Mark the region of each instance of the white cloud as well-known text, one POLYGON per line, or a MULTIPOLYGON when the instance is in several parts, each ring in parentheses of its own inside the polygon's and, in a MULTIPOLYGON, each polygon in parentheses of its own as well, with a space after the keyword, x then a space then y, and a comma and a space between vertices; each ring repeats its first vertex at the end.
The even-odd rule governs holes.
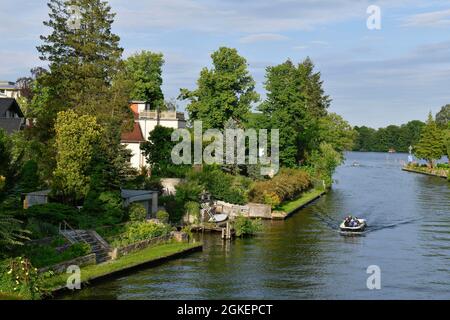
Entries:
POLYGON ((229 32, 233 31, 251 33, 274 33, 287 30, 310 30, 322 25, 354 18, 362 18, 366 16, 365 10, 371 0, 355 1, 351 0, 294 1, 290 0, 253 0, 239 1, 235 0, 223 1, 215 0, 205 1, 183 0, 168 0, 134 1, 132 6, 126 0, 110 0, 111 6, 117 14, 117 22, 119 26, 126 28, 179 28, 212 32, 229 32))
POLYGON ((444 10, 423 13, 412 15, 404 19, 402 25, 406 27, 435 27, 450 26, 450 9, 444 10))
POLYGON ((248 44, 250 43, 261 42, 282 41, 290 39, 286 36, 280 34, 270 33, 262 33, 260 34, 253 34, 240 38, 238 42, 248 44))

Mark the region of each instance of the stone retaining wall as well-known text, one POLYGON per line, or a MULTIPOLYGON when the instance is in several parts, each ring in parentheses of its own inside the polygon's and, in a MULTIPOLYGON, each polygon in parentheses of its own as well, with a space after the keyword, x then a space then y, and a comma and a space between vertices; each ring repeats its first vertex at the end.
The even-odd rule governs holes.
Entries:
POLYGON ((237 216, 242 215, 247 217, 254 218, 271 219, 272 217, 271 213, 272 211, 269 205, 254 203, 249 203, 245 205, 239 205, 223 202, 225 201, 215 201, 214 204, 216 208, 216 212, 226 214, 232 219, 237 216))
POLYGON ((173 231, 170 234, 160 237, 145 240, 138 242, 122 247, 118 248, 114 248, 110 253, 111 258, 114 260, 119 258, 130 253, 138 251, 144 249, 148 247, 167 242, 173 239, 174 240, 179 242, 183 242, 188 240, 186 233, 173 231))
POLYGON ((58 264, 56 264, 52 266, 42 268, 38 270, 38 273, 42 273, 46 272, 50 270, 56 273, 56 274, 61 273, 65 273, 68 267, 72 265, 76 265, 80 267, 89 265, 93 265, 96 264, 96 255, 95 253, 91 253, 91 254, 73 259, 71 260, 62 262, 58 264))

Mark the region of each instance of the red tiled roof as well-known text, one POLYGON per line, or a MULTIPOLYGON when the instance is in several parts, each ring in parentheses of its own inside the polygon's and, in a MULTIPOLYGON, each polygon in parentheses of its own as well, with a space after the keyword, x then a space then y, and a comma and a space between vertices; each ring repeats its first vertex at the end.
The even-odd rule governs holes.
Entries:
POLYGON ((121 142, 129 142, 134 143, 142 142, 146 141, 144 140, 142 132, 140 126, 138 122, 135 122, 134 125, 133 131, 123 132, 121 136, 121 142))

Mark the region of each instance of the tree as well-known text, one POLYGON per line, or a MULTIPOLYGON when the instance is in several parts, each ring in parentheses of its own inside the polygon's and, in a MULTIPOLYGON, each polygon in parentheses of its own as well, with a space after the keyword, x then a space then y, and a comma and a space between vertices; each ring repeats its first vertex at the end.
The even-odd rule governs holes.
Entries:
MULTIPOLYGON (((107 151, 109 165, 117 159, 115 155, 121 153, 120 136, 121 130, 131 124, 132 114, 129 108, 129 102, 131 83, 126 77, 124 64, 121 58, 123 49, 119 45, 120 38, 111 31, 115 15, 106 1, 100 0, 76 0, 72 1, 56 0, 49 0, 48 5, 50 10, 49 19, 43 24, 50 28, 50 34, 41 37, 43 44, 37 48, 40 54, 40 58, 48 62, 49 66, 48 72, 40 73, 34 85, 34 96, 30 109, 33 118, 37 119, 31 131, 32 137, 37 141, 36 152, 42 160, 40 163, 41 171, 53 173, 56 165, 55 134, 55 122, 58 112, 62 111, 73 110, 79 115, 86 115, 95 117, 97 122, 107 129, 103 137, 102 145, 109 144, 107 151), (68 22, 72 19, 69 4, 75 4, 79 9, 80 16, 79 27, 73 29, 68 22)), ((51 174, 43 178, 52 179, 51 174)))
POLYGON ((301 87, 303 96, 305 100, 305 106, 309 113, 318 118, 325 116, 327 114, 327 110, 330 105, 331 101, 330 97, 325 94, 323 87, 323 82, 321 79, 321 73, 314 71, 315 66, 311 59, 308 56, 298 67, 300 78, 301 87))
POLYGON ((153 173, 158 173, 172 165, 171 156, 171 152, 175 144, 175 143, 171 141, 171 135, 173 131, 173 128, 164 127, 159 125, 157 125, 154 130, 150 132, 148 140, 141 145, 141 149, 146 157, 147 162, 151 165, 153 173))
POLYGON ((374 147, 376 130, 365 126, 360 126, 362 127, 355 126, 354 129, 357 133, 357 134, 353 150, 356 151, 375 151, 374 147))
POLYGON ((448 127, 444 132, 444 153, 446 154, 448 161, 449 165, 450 163, 450 122, 448 126, 448 127))
POLYGON ((332 178, 333 174, 337 167, 341 164, 343 159, 342 155, 338 152, 328 143, 322 142, 317 150, 313 150, 311 157, 311 162, 313 166, 316 175, 321 179, 323 179, 328 186, 332 184, 332 178))
POLYGON ((54 188, 57 193, 61 193, 66 200, 77 200, 85 197, 89 189, 90 180, 89 175, 89 170, 96 146, 98 146, 101 135, 103 134, 102 129, 97 122, 95 117, 86 115, 78 116, 74 111, 71 110, 58 113, 58 117, 55 125, 56 135, 56 141, 55 145, 57 153, 57 165, 54 174, 54 188))
POLYGON ((415 147, 415 154, 418 158, 425 159, 430 167, 433 168, 434 160, 440 159, 444 154, 444 139, 442 131, 437 127, 436 123, 433 119, 431 112, 430 112, 425 126, 422 131, 421 137, 419 141, 415 147))
POLYGON ((14 158, 12 152, 13 148, 13 144, 11 139, 4 130, 0 128, 0 173, 2 188, 0 188, 0 198, 2 197, 2 193, 10 189, 14 186, 19 165, 18 162, 14 158))
POLYGON ((30 70, 30 76, 25 76, 21 77, 16 80, 16 87, 19 88, 20 95, 18 99, 17 99, 22 111, 26 117, 32 117, 33 115, 29 113, 30 106, 37 91, 36 88, 36 82, 38 77, 43 74, 47 72, 47 70, 41 67, 35 67, 30 70))
POLYGON ((437 113, 435 118, 436 120, 437 125, 445 128, 450 121, 450 104, 446 104, 446 105, 441 107, 440 111, 437 113))
POLYGON ((78 113, 96 116, 101 123, 112 121, 121 124, 123 120, 129 118, 128 102, 129 94, 122 75, 123 65, 121 58, 123 49, 119 45, 119 37, 110 31, 115 16, 107 2, 102 0, 78 0, 71 2, 60 0, 49 0, 48 6, 50 10, 49 19, 43 23, 52 30, 49 34, 41 37, 44 43, 37 48, 41 59, 49 62, 49 72, 38 77, 37 89, 40 93, 33 103, 34 111, 38 120, 36 124, 37 131, 47 132, 40 135, 45 141, 53 137, 54 122, 58 112, 73 109, 78 113), (79 28, 70 27, 69 22, 72 17, 68 5, 73 3, 78 7, 81 15, 79 28))
POLYGON ((0 212, 0 258, 5 254, 7 249, 14 245, 22 245, 25 240, 30 240, 27 236, 28 232, 22 228, 22 222, 16 219, 10 215, 4 212, 0 212))
POLYGON ((140 53, 136 53, 130 56, 125 62, 127 77, 133 82, 133 88, 131 92, 131 99, 136 100, 149 102, 152 110, 164 107, 164 97, 161 88, 163 82, 162 77, 162 67, 164 63, 163 55, 160 53, 153 53, 149 51, 141 51, 140 53))
POLYGON ((319 119, 319 132, 318 136, 320 141, 325 142, 329 144, 337 151, 341 153, 345 151, 351 150, 354 144, 357 134, 355 130, 351 127, 349 123, 340 116, 334 113, 331 113, 319 119))
POLYGON ((257 108, 266 116, 268 127, 280 130, 280 163, 284 166, 293 167, 305 161, 314 149, 318 148, 324 135, 318 137, 319 127, 319 119, 326 115, 330 100, 323 90, 319 72, 314 72, 314 66, 311 60, 308 58, 296 66, 289 60, 279 65, 266 68, 266 78, 265 87, 267 91, 267 99, 257 108))
POLYGON ((202 120, 204 129, 214 128, 222 129, 226 121, 231 118, 237 121, 245 121, 250 113, 251 105, 259 100, 259 95, 254 91, 255 83, 252 77, 247 70, 247 63, 245 59, 239 55, 236 49, 231 48, 221 47, 211 55, 213 65, 212 69, 205 68, 201 71, 200 76, 197 82, 198 88, 190 92, 188 89, 181 89, 179 98, 191 101, 186 108, 189 114, 190 120, 202 120))
POLYGON ((410 146, 416 145, 420 138, 421 130, 426 124, 418 120, 414 120, 400 126, 391 125, 384 128, 380 128, 377 130, 363 126, 354 128, 358 133, 353 151, 370 151, 385 152, 392 148, 400 152, 407 152, 410 146))
POLYGON ((29 160, 24 163, 21 170, 19 182, 18 184, 21 192, 30 192, 38 190, 40 183, 38 164, 35 160, 29 160))

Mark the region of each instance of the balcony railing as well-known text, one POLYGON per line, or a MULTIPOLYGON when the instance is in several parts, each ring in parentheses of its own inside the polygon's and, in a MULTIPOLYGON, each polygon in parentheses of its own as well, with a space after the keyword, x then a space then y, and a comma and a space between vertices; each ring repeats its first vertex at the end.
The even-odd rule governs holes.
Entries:
MULTIPOLYGON (((162 120, 185 120, 184 115, 185 114, 181 112, 169 111, 162 111, 160 112, 159 113, 159 119, 162 120)), ((143 111, 139 113, 139 117, 142 119, 157 119, 158 115, 157 111, 151 110, 149 111, 143 111)))

